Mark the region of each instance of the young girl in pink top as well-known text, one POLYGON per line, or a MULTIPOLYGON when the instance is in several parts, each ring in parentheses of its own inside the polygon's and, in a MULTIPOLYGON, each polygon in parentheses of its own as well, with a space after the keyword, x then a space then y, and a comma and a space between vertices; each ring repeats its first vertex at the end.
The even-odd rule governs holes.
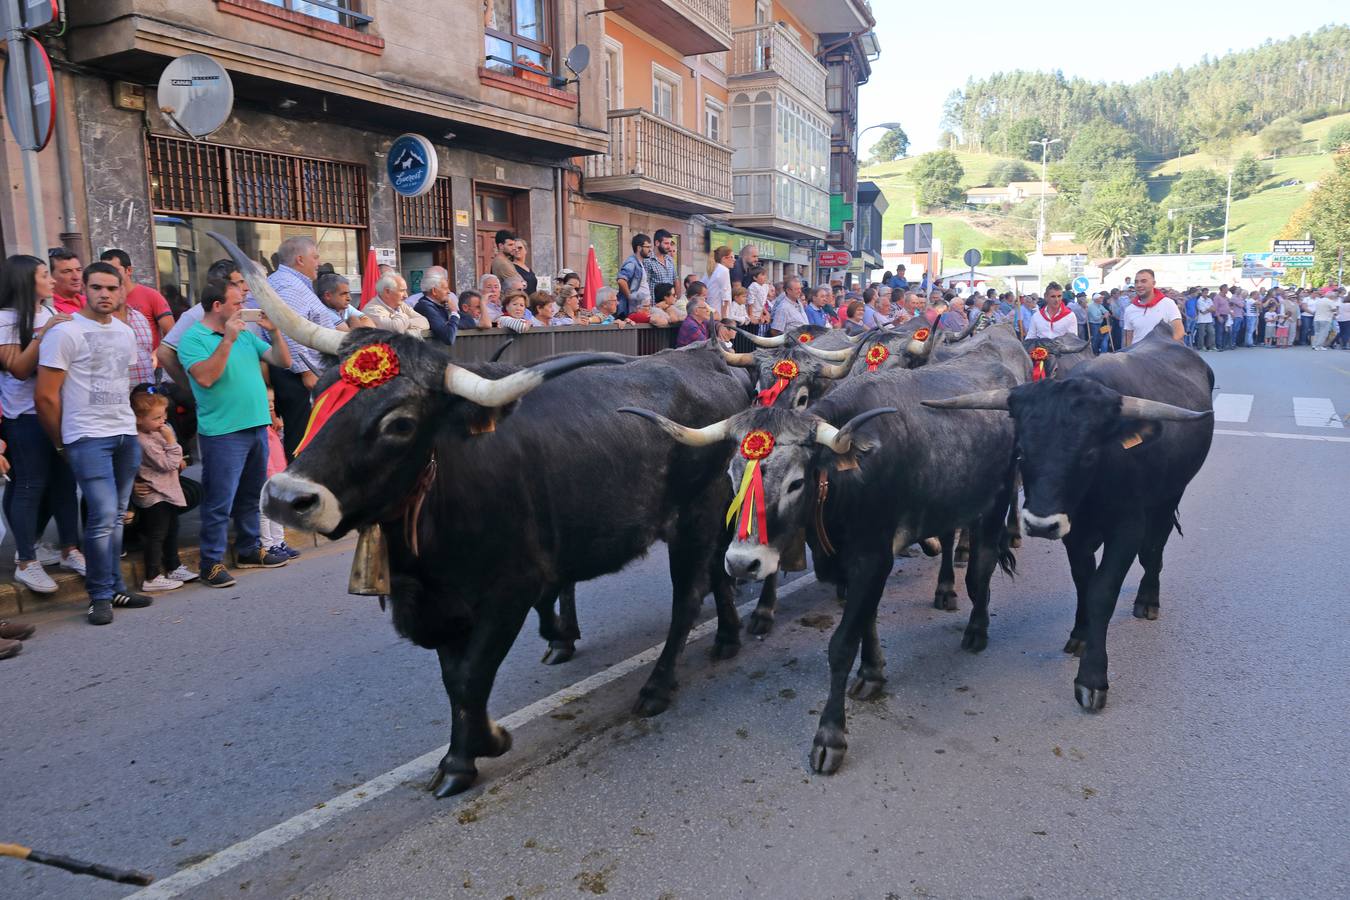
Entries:
POLYGON ((163 394, 139 391, 132 395, 131 404, 136 418, 137 436, 143 454, 133 490, 132 501, 140 512, 145 571, 145 579, 140 589, 147 593, 174 590, 199 576, 182 565, 178 550, 179 514, 187 506, 178 474, 184 466, 182 448, 167 421, 168 398, 163 394))

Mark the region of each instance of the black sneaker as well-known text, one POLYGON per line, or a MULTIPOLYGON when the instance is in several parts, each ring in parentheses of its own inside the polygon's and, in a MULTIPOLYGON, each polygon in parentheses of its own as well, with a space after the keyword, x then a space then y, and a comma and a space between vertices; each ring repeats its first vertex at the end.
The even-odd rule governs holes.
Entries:
POLYGON ((236 585, 235 579, 222 563, 214 563, 202 568, 201 583, 214 588, 227 588, 236 585))
POLYGON ((111 603, 114 607, 133 608, 142 608, 150 606, 153 602, 152 598, 143 594, 126 591, 114 593, 111 603))
POLYGON ((289 558, 284 554, 269 550, 265 551, 260 547, 250 552, 236 552, 236 565, 240 568, 274 568, 284 566, 289 562, 289 558))
POLYGON ((105 625, 113 623, 113 612, 111 600, 97 600, 91 602, 88 612, 88 620, 91 625, 105 625))

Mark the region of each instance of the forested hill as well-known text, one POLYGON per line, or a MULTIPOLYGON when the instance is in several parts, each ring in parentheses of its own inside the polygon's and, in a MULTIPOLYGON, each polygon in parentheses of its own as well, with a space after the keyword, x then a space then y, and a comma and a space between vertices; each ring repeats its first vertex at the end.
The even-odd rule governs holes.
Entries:
POLYGON ((1134 131, 1144 150, 1163 155, 1189 152, 1260 130, 1278 118, 1289 117, 1303 121, 1350 109, 1350 27, 1339 25, 1242 51, 1154 75, 1134 84, 1096 83, 1051 73, 1018 70, 968 82, 964 90, 952 92, 944 109, 943 127, 959 134, 960 143, 972 148, 1039 159, 1039 147, 1031 148, 1026 141, 1048 135, 1069 139, 1080 126, 1101 117, 1134 131))

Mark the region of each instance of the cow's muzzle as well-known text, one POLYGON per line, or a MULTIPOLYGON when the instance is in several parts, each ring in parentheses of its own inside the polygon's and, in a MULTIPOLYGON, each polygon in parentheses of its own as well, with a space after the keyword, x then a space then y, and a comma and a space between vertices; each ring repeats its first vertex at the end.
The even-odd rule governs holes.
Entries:
POLYGON ((1049 516, 1038 516, 1023 508, 1021 515, 1024 531, 1030 536, 1056 540, 1061 539, 1069 533, 1071 526, 1070 518, 1065 514, 1060 513, 1049 516))
POLYGON ((263 494, 263 512, 270 519, 292 527, 327 534, 336 531, 342 519, 341 505, 335 495, 327 488, 315 482, 282 471, 269 479, 265 486, 263 494))
POLYGON ((779 567, 779 552, 772 547, 755 543, 736 541, 729 546, 724 557, 725 570, 731 577, 739 579, 761 580, 777 572, 779 567))

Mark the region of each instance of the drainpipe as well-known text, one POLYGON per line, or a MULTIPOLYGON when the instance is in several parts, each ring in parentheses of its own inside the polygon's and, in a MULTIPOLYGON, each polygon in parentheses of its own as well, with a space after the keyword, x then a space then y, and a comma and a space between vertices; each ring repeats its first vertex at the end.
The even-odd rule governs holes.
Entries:
POLYGON ((568 201, 566 194, 566 181, 563 168, 560 164, 554 167, 555 205, 555 264, 552 272, 556 273, 566 266, 566 209, 568 201))
POLYGON ((57 111, 55 130, 56 151, 61 189, 62 217, 62 228, 60 239, 65 248, 78 254, 81 259, 88 259, 84 246, 84 236, 79 230, 69 156, 70 147, 65 110, 65 103, 70 94, 65 90, 66 76, 53 74, 56 79, 56 94, 60 100, 57 111))

